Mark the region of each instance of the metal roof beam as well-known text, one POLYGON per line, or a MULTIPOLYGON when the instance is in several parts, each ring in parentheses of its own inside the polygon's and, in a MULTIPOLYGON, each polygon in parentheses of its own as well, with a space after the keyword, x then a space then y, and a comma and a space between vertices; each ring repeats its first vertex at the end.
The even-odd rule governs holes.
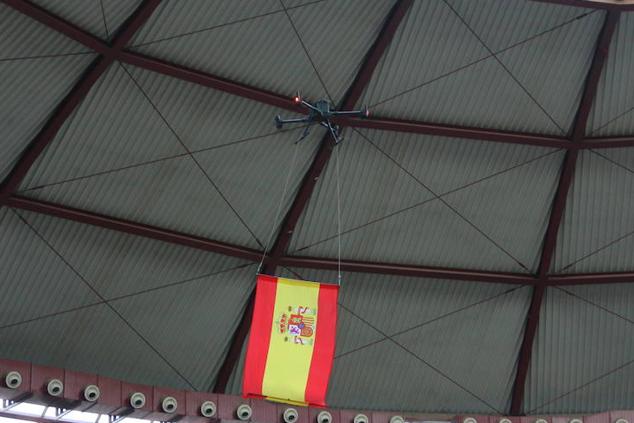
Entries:
POLYGON ((545 3, 587 8, 593 8, 617 11, 630 11, 634 10, 634 2, 631 0, 531 0, 533 1, 545 3))
MULTIPOLYGON (((276 107, 299 113, 304 112, 288 96, 268 91, 225 78, 138 53, 124 50, 122 46, 115 45, 111 46, 105 41, 100 39, 67 21, 26 0, 2 0, 10 6, 36 20, 105 56, 154 72, 246 98, 276 107)), ((490 128, 463 127, 439 123, 384 118, 379 116, 368 119, 349 117, 341 118, 336 121, 343 126, 459 138, 496 142, 521 144, 555 148, 580 149, 588 147, 571 143, 567 138, 540 134, 506 131, 490 128)), ((603 138, 595 138, 594 148, 608 148, 616 146, 602 146, 603 138)), ((630 138, 622 141, 628 146, 634 145, 634 140, 630 138)))
MULTIPOLYGON (((330 157, 334 146, 334 142, 328 133, 321 141, 320 146, 310 166, 301 183, 289 210, 284 219, 271 249, 270 258, 262 272, 273 274, 281 258, 285 253, 291 236, 302 213, 311 196, 318 179, 330 157)), ((357 74, 345 95, 340 108, 347 109, 354 107, 368 83, 378 63, 394 36, 398 27, 412 4, 414 0, 398 0, 390 11, 377 37, 365 56, 357 74)), ((252 292, 244 314, 233 336, 229 351, 222 365, 214 388, 214 392, 224 393, 230 375, 239 359, 241 351, 250 327, 255 294, 252 292)))
POLYGON ((346 126, 361 128, 437 136, 479 140, 485 141, 506 143, 531 145, 545 147, 571 149, 577 148, 569 139, 562 137, 499 130, 495 129, 468 127, 426 122, 376 117, 366 119, 352 118, 337 119, 337 123, 346 126))
MULTIPOLYGON (((0 187, 0 205, 4 204, 11 194, 15 192, 31 167, 50 142, 54 139, 57 133, 64 123, 85 97, 96 82, 114 60, 117 52, 123 48, 153 12, 159 4, 161 0, 144 0, 126 22, 121 27, 113 39, 112 48, 100 52, 104 53, 94 60, 79 80, 57 107, 39 132, 27 147, 14 167, 0 187)), ((5 0, 5 3, 19 11, 75 39, 94 44, 93 37, 38 7, 24 0, 5 0)))
POLYGON ((594 273, 576 274, 554 275, 550 275, 547 280, 547 284, 552 286, 573 285, 594 285, 605 284, 628 283, 634 283, 634 272, 614 272, 610 273, 594 273))
MULTIPOLYGON (((512 284, 526 285, 536 283, 535 277, 529 274, 493 272, 463 269, 455 269, 402 264, 390 263, 367 262, 348 260, 341 260, 341 269, 348 272, 372 273, 388 275, 428 278, 478 282, 512 284)), ((279 259, 279 265, 289 267, 295 267, 330 270, 337 270, 339 263, 337 259, 293 256, 286 256, 279 259)))
POLYGON ((6 204, 7 206, 20 209, 52 216, 68 220, 100 227, 107 229, 144 237, 183 246, 253 261, 258 261, 261 257, 261 252, 256 250, 186 234, 161 228, 117 218, 43 201, 17 196, 10 196, 6 204))
MULTIPOLYGON (((537 276, 541 282, 533 288, 531 304, 528 313, 518 360, 516 375, 511 396, 511 406, 510 413, 515 416, 521 413, 527 376, 531 358, 545 288, 556 245, 557 238, 570 188, 572 183, 578 155, 578 150, 569 150, 565 156, 560 177, 551 210, 549 221, 544 239, 537 276)), ((606 60, 611 42, 619 17, 619 12, 610 11, 607 15, 597 41, 593 57, 586 79, 581 99, 571 131, 570 139, 572 143, 579 144, 583 141, 588 118, 596 93, 600 76, 606 60)))
POLYGON ((606 149, 613 148, 634 147, 634 136, 624 136, 618 137, 595 137, 585 138, 583 143, 583 147, 589 149, 606 149))
POLYGON ((121 61, 147 70, 217 90, 263 103, 272 106, 303 114, 303 109, 293 102, 290 96, 285 96, 274 93, 207 73, 182 66, 159 59, 128 51, 122 51, 118 58, 121 61))
MULTIPOLYGON (((45 201, 17 196, 11 196, 6 203, 7 206, 77 222, 97 226, 106 229, 157 240, 173 244, 257 262, 261 259, 261 251, 152 226, 87 211, 45 201)), ((634 283, 634 272, 626 272, 550 275, 541 280, 532 275, 516 273, 492 272, 477 270, 444 268, 402 264, 343 260, 341 264, 343 270, 350 272, 371 273, 389 275, 452 280, 472 282, 516 284, 542 284, 547 286, 619 283, 634 283)), ((292 267, 332 270, 338 269, 338 260, 331 258, 284 256, 279 259, 278 265, 292 267)), ((271 259, 267 258, 265 263, 271 259)))

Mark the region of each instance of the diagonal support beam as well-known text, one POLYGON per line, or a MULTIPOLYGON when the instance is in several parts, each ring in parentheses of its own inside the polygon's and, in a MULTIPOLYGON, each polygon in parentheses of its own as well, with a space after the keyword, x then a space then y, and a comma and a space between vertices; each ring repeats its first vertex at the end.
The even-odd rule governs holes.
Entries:
POLYGON ((188 247, 252 261, 258 261, 261 257, 261 252, 256 250, 186 234, 178 232, 103 215, 44 201, 17 196, 11 196, 7 201, 7 206, 86 224, 120 232, 188 247))
MULTIPOLYGON (((533 293, 519 354, 516 375, 512 391, 510 414, 519 415, 522 408, 527 375, 530 364, 534 341, 540 316, 540 311, 548 276, 556 245, 557 238, 563 215, 569 190, 572 183, 578 155, 578 150, 569 150, 565 157, 544 240, 537 275, 540 283, 533 287, 533 293)), ((585 82, 582 96, 570 135, 571 142, 578 145, 583 141, 588 118, 596 93, 599 81, 608 53, 611 42, 619 17, 619 12, 611 11, 607 14, 597 42, 592 61, 585 82)))
POLYGON ((0 205, 4 204, 11 194, 15 192, 33 164, 44 150, 55 137, 61 127, 85 97, 96 82, 114 60, 117 52, 123 49, 139 28, 143 25, 159 4, 161 0, 145 0, 141 4, 123 25, 113 39, 112 48, 105 48, 101 42, 97 43, 93 37, 25 0, 5 0, 6 4, 27 15, 54 28, 68 36, 78 40, 102 53, 88 68, 79 80, 57 107, 43 127, 27 147, 15 166, 0 187, 0 205))
MULTIPOLYGON (((263 269, 263 273, 274 273, 289 244, 291 236, 302 213, 311 196, 316 184, 332 153, 334 146, 334 142, 328 134, 322 140, 319 148, 307 172, 303 178, 296 196, 283 221, 272 248, 269 261, 263 269)), ((380 32, 367 53, 353 82, 345 94, 340 109, 348 109, 354 107, 365 89, 377 65, 393 38, 399 26, 414 0, 398 0, 389 13, 380 32)), ((222 365, 214 388, 214 392, 224 393, 230 376, 239 358, 250 327, 255 296, 254 291, 250 297, 245 311, 234 335, 227 355, 222 365)))

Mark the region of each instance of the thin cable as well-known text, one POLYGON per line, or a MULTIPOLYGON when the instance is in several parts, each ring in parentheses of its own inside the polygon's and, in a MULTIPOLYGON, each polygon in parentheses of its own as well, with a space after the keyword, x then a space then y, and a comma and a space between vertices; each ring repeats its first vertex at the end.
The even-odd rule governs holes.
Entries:
POLYGON ((337 228, 338 250, 338 285, 341 286, 342 275, 341 270, 341 207, 340 184, 340 177, 339 154, 340 144, 336 144, 335 148, 336 174, 337 203, 337 228))
POLYGON ((270 233, 263 251, 262 257, 258 266, 256 273, 260 273, 263 264, 269 247, 274 234, 276 233, 277 228, 280 224, 280 217, 283 203, 286 197, 291 175, 293 173, 296 161, 298 148, 299 143, 294 143, 294 151, 292 160, 291 165, 287 174, 281 198, 280 199, 277 210, 270 233))

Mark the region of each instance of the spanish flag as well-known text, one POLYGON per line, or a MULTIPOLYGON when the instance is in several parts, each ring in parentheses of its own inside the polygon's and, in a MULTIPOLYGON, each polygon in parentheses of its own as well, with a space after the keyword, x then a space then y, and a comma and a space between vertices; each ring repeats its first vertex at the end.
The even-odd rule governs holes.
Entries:
POLYGON ((331 371, 335 347, 338 285, 302 281, 262 275, 257 276, 256 296, 250 335, 247 349, 243 383, 243 394, 247 397, 265 398, 276 401, 302 405, 325 406, 328 379, 331 371))

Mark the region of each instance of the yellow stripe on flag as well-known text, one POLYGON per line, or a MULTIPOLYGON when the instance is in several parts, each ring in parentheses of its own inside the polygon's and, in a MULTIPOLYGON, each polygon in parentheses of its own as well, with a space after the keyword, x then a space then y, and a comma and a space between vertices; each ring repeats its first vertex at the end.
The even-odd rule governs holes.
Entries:
MULTIPOLYGON (((283 314, 289 316, 299 307, 307 307, 313 310, 317 310, 320 284, 279 278, 278 279, 272 330, 262 388, 262 396, 280 399, 304 398, 310 368, 314 345, 296 343, 295 337, 288 333, 281 334, 277 323, 283 314)), ((316 329, 318 322, 314 321, 314 328, 316 329)))

